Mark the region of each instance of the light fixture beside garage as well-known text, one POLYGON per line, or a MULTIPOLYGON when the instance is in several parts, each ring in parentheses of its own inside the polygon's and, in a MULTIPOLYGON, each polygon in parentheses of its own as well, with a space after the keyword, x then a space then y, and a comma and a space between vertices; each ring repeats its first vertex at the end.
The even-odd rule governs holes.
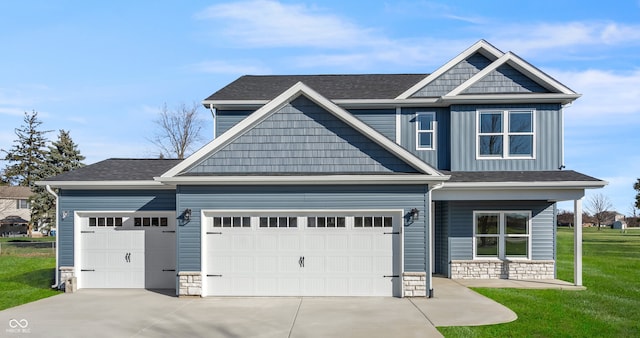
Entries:
POLYGON ((410 222, 414 222, 419 219, 419 210, 416 208, 412 208, 409 213, 410 218, 409 219, 410 222))
POLYGON ((187 222, 190 221, 191 215, 192 212, 190 208, 186 208, 183 214, 183 220, 187 222))
POLYGON ((61 219, 64 220, 68 217, 69 211, 65 210, 62 212, 61 219))

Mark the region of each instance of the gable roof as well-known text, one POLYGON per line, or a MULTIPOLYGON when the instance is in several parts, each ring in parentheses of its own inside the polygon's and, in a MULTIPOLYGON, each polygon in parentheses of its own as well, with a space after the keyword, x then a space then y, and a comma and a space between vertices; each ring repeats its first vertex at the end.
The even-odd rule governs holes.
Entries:
POLYGON ((246 75, 239 78, 216 92, 204 100, 204 104, 219 101, 272 100, 283 92, 297 83, 302 82, 313 88, 321 95, 331 100, 342 99, 393 99, 404 90, 427 76, 429 74, 363 74, 361 75, 268 75, 264 76, 246 75))
POLYGON ((0 199, 22 199, 29 198, 33 193, 29 187, 21 186, 0 186, 0 199))
MULTIPOLYGON (((418 175, 405 175, 403 180, 442 181, 449 179, 414 155, 341 108, 302 82, 298 82, 227 131, 157 179, 162 182, 189 182, 197 180, 202 183, 203 178, 197 178, 180 175, 207 157, 223 148, 287 104, 302 95, 306 97, 322 108, 385 149, 418 171, 418 175)), ((245 176, 232 177, 226 176, 207 176, 206 182, 227 183, 236 180, 240 183, 248 182, 245 176)), ((300 178, 292 178, 289 174, 279 176, 262 176, 257 181, 300 182, 300 178)), ((331 175, 333 181, 353 181, 357 175, 331 175)), ((327 175, 319 175, 317 176, 305 176, 310 181, 319 182, 318 177, 327 177, 327 175)), ((390 175, 370 175, 369 180, 376 182, 374 177, 390 175)))

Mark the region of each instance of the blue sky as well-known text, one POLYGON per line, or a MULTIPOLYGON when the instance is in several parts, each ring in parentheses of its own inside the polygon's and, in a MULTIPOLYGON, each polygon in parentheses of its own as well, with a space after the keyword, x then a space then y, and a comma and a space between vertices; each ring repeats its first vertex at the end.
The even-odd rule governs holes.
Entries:
MULTIPOLYGON (((45 129, 57 130, 49 135, 54 140, 58 129, 68 129, 90 164, 109 157, 153 157, 158 153, 148 139, 154 132, 153 119, 164 102, 171 106, 202 100, 242 74, 411 73, 427 73, 433 71, 479 39, 485 39, 503 51, 512 51, 582 95, 566 112, 565 167, 610 181, 609 186, 599 191, 610 199, 618 211, 629 215, 635 194, 632 185, 640 174, 640 1, 601 2, 597 1, 367 1, 365 7, 358 1, 327 1, 305 2, 279 1, 24 1, 0 1, 0 148, 9 149, 15 137, 13 130, 21 124, 24 111, 38 110, 45 129)), ((208 140, 213 133, 210 114, 203 109, 204 134, 208 140)))

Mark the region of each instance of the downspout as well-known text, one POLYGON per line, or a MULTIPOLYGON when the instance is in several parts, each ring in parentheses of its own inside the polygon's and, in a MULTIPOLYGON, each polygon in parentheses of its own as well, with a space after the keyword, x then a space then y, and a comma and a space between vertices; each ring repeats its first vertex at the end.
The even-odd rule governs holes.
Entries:
POLYGON ((58 288, 60 283, 59 278, 59 261, 58 257, 59 253, 59 236, 60 234, 58 225, 59 223, 59 215, 60 217, 59 208, 59 196, 51 189, 50 185, 46 185, 45 188, 51 195, 55 197, 56 201, 56 218, 55 216, 56 222, 56 251, 55 249, 56 257, 55 282, 55 284, 50 286, 52 288, 58 288))
POLYGON ((427 293, 428 298, 434 298, 433 281, 434 265, 434 261, 435 245, 434 247, 435 240, 433 236, 433 227, 434 211, 432 207, 432 191, 440 189, 443 187, 443 183, 440 183, 429 188, 427 196, 427 201, 429 213, 427 222, 428 226, 429 250, 429 268, 427 272, 427 278, 429 286, 428 295, 427 293))
POLYGON ((215 139, 217 135, 216 134, 217 124, 216 117, 216 113, 215 109, 211 103, 209 106, 212 116, 213 120, 213 139, 215 139))

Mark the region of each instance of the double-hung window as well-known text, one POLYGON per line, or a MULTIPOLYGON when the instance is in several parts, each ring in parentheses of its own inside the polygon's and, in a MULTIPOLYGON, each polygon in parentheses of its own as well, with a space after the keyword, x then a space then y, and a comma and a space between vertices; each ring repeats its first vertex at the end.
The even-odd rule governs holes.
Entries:
POLYGON ((474 258, 491 258, 510 259, 514 258, 529 259, 531 250, 530 241, 530 227, 531 213, 528 211, 476 211, 474 214, 474 258))
POLYGON ((416 150, 435 150, 436 130, 435 112, 418 112, 416 115, 416 150))
POLYGON ((28 209, 30 208, 30 204, 28 200, 26 199, 18 199, 16 208, 19 209, 28 209))
POLYGON ((534 110, 489 110, 489 111, 478 111, 477 134, 477 153, 479 158, 535 158, 535 141, 534 110))

